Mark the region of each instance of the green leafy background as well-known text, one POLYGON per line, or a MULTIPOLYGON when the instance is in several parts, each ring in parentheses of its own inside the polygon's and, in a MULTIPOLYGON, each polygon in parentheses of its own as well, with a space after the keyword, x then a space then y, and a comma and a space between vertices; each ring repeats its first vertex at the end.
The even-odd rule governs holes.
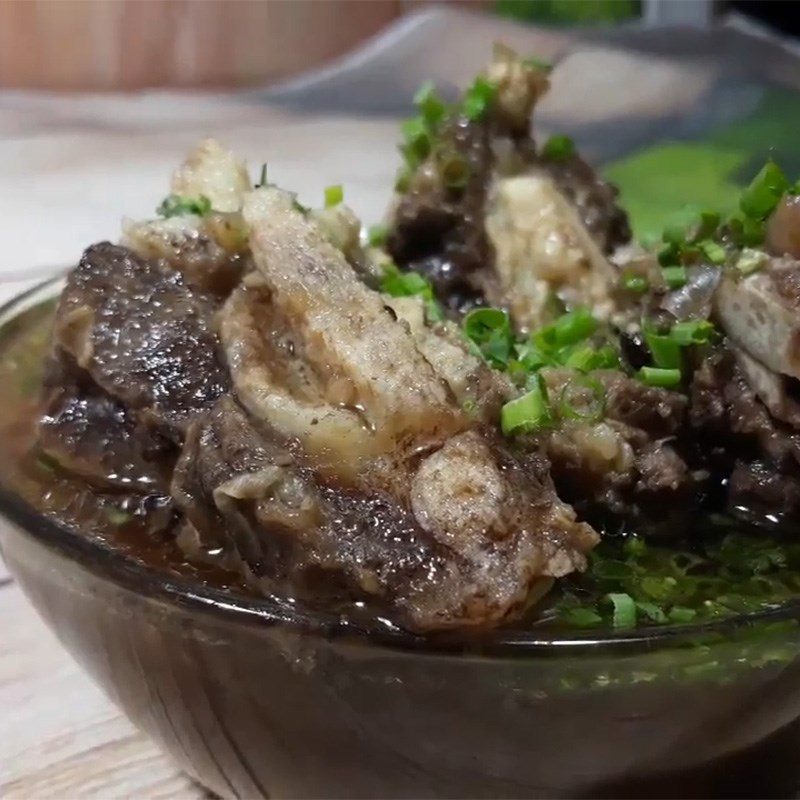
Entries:
POLYGON ((622 205, 628 210, 636 236, 646 242, 658 236, 666 225, 694 217, 699 208, 724 212, 734 211, 740 189, 750 181, 770 154, 792 178, 800 174, 800 148, 797 143, 800 120, 800 96, 786 90, 767 89, 753 113, 746 118, 710 131, 700 142, 660 142, 606 165, 603 173, 620 187, 622 205))

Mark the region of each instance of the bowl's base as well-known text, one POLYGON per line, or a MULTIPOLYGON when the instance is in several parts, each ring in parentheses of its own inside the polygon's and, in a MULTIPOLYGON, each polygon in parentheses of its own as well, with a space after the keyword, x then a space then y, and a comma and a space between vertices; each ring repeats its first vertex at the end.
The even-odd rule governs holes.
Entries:
POLYGON ((700 767, 673 773, 651 775, 646 778, 611 782, 589 788, 587 795, 596 798, 765 798, 800 798, 800 720, 797 720, 752 747, 700 767))

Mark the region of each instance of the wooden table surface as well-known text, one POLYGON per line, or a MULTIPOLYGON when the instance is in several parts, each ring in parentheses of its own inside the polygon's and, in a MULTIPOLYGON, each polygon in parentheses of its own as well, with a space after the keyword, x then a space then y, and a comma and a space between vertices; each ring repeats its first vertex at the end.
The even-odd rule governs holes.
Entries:
POLYGON ((0 617, 3 621, 0 650, 0 797, 30 800, 127 797, 136 798, 203 798, 207 794, 191 781, 143 734, 139 732, 85 675, 35 613, 19 588, 0 564, 0 617))

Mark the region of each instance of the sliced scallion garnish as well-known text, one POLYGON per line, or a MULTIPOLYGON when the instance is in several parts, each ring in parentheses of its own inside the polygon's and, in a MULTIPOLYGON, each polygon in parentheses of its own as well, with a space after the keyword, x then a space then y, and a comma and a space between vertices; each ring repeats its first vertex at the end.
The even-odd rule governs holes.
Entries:
POLYGON ((519 397, 504 404, 501 410, 501 430, 506 435, 521 433, 533 432, 551 424, 552 420, 547 394, 546 386, 540 376, 536 375, 531 389, 519 397))
POLYGON ((655 365, 660 368, 669 370, 674 369, 680 370, 682 360, 680 346, 669 334, 660 333, 647 323, 643 323, 642 332, 646 343, 651 353, 655 365))
POLYGON ((740 197, 740 209, 748 217, 759 220, 763 220, 774 210, 784 193, 789 187, 789 182, 782 170, 774 161, 769 159, 740 197))
POLYGON ((632 272, 627 272, 622 275, 621 282, 621 286, 627 291, 638 294, 641 294, 645 292, 649 289, 649 282, 646 277, 632 272))
POLYGON ((344 193, 342 185, 338 184, 339 185, 332 185, 325 188, 324 195, 325 207, 330 208, 334 207, 342 203, 344 198, 344 193))
POLYGON ((709 320, 688 320, 676 323, 672 328, 669 335, 672 340, 681 346, 688 346, 696 344, 705 344, 711 339, 715 332, 715 327, 709 320))
POLYGON ((156 210, 158 215, 167 218, 191 215, 203 216, 211 212, 212 208, 211 200, 203 194, 197 197, 188 197, 173 194, 164 199, 156 210))
POLYGON ((669 289, 674 291, 683 287, 687 282, 687 272, 685 267, 681 266, 668 266, 662 268, 662 275, 669 289))
POLYGON ((542 149, 542 156, 549 160, 559 162, 565 161, 573 155, 575 151, 574 141, 569 136, 563 135, 554 135, 547 140, 542 149))
POLYGON ((725 249, 716 242, 710 239, 706 239, 697 243, 698 247, 705 256, 707 260, 716 265, 720 265, 725 263, 727 256, 725 249))
POLYGON ((550 325, 543 328, 533 334, 532 341, 543 350, 553 350, 576 344, 585 340, 592 336, 597 329, 598 323, 589 310, 580 308, 563 315, 550 325))
POLYGON ((430 81, 425 81, 414 96, 414 104, 419 110, 423 120, 428 127, 433 129, 437 128, 445 116, 447 109, 445 104, 441 99, 436 91, 434 84, 430 81))
POLYGON ((373 247, 381 247, 385 245, 388 237, 388 228, 384 225, 374 225, 369 228, 367 237, 369 245, 373 247))
POLYGON ((646 366, 641 368, 637 374, 640 380, 644 383, 650 386, 655 387, 672 389, 680 385, 681 379, 681 371, 678 367, 673 369, 667 368, 648 367, 646 366))
POLYGON ((619 367, 619 358, 617 352, 609 344, 596 349, 589 346, 578 347, 569 352, 563 362, 565 366, 585 373, 601 369, 614 369, 619 367))
POLYGON ((632 597, 626 593, 608 593, 605 598, 612 604, 613 609, 612 620, 613 627, 618 628, 626 628, 635 627, 637 615, 636 612, 636 605, 632 597))
POLYGON ((478 308, 471 311, 466 315, 462 323, 463 331, 467 337, 490 364, 501 369, 506 368, 514 350, 514 343, 510 320, 506 312, 495 308, 478 308))
POLYGON ((462 102, 462 108, 463 112, 467 118, 474 121, 480 119, 486 112, 496 96, 497 91, 497 87, 484 76, 478 76, 465 93, 462 102))

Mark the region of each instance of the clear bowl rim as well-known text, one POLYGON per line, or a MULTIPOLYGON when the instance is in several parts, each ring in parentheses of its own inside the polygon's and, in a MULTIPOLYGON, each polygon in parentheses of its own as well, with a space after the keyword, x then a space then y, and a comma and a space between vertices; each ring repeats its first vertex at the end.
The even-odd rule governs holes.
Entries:
MULTIPOLYGON (((346 639, 370 646, 446 655, 457 653, 499 656, 550 655, 647 650, 662 647, 678 646, 703 639, 729 636, 758 624, 800 619, 800 598, 766 610, 738 614, 705 623, 652 627, 629 630, 562 631, 532 628, 525 630, 502 628, 479 634, 450 632, 425 635, 414 634, 382 620, 369 624, 330 612, 305 609, 289 600, 276 597, 252 597, 203 584, 189 578, 169 574, 57 523, 34 508, 12 490, 0 484, 0 515, 36 541, 96 576, 135 593, 189 610, 214 615, 227 622, 252 626, 283 626, 303 633, 333 639, 346 639)), ((13 297, 0 307, 0 329, 30 307, 54 297, 52 290, 64 277, 64 270, 13 297)))

